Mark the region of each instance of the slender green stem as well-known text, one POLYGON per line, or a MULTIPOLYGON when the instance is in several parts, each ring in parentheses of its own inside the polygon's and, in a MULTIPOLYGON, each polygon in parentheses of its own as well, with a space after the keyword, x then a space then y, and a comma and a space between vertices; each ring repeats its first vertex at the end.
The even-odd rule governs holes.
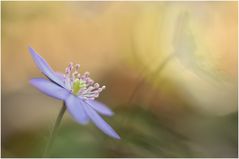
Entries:
MULTIPOLYGON (((165 60, 161 63, 159 65, 154 72, 149 75, 151 77, 149 78, 154 78, 158 76, 168 63, 173 56, 173 54, 171 54, 167 56, 165 60)), ((131 102, 134 98, 138 92, 139 90, 142 86, 145 80, 144 76, 137 84, 133 91, 132 92, 128 101, 128 103, 132 103, 131 102)))
POLYGON ((43 154, 43 157, 47 157, 48 153, 48 152, 50 149, 53 143, 54 139, 56 135, 56 133, 59 127, 64 114, 66 110, 66 107, 64 102, 63 101, 63 105, 58 115, 52 131, 47 144, 45 150, 43 154))

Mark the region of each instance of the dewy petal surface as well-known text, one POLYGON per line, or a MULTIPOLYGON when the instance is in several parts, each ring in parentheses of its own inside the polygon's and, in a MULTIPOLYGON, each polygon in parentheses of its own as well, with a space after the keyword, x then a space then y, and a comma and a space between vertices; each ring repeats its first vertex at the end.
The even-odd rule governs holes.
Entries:
POLYGON ((100 102, 93 100, 87 100, 86 103, 90 105, 93 109, 100 113, 100 114, 108 116, 112 116, 114 114, 111 110, 111 109, 107 107, 107 106, 100 102))
POLYGON ((55 82, 61 86, 64 87, 66 86, 64 84, 63 81, 61 81, 52 69, 44 59, 30 47, 29 46, 29 51, 31 54, 33 59, 37 66, 41 71, 44 75, 45 75, 51 80, 55 82))
POLYGON ((90 118, 96 125, 96 126, 100 129, 106 134, 114 138, 119 139, 120 139, 120 136, 114 131, 112 127, 103 120, 100 116, 101 115, 98 115, 94 109, 89 106, 85 105, 84 104, 84 108, 86 112, 90 118))
POLYGON ((34 78, 30 80, 30 83, 34 86, 39 90, 45 94, 47 94, 49 96, 53 97, 57 99, 63 100, 66 99, 67 96, 69 96, 70 92, 54 83, 50 81, 43 78, 34 78))
POLYGON ((67 108, 68 111, 71 115, 78 123, 83 124, 87 124, 89 120, 88 116, 85 111, 83 107, 83 105, 86 105, 86 103, 85 103, 79 98, 78 98, 75 96, 71 94, 72 95, 68 95, 70 96, 65 100, 67 108))

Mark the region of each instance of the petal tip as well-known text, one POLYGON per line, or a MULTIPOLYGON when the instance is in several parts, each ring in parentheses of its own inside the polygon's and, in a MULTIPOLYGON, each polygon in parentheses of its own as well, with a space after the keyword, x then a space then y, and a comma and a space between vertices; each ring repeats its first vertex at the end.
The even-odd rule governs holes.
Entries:
POLYGON ((114 114, 114 112, 108 107, 104 104, 98 101, 94 100, 92 101, 87 101, 86 103, 90 106, 95 110, 101 114, 105 116, 113 116, 114 114))
POLYGON ((30 53, 33 59, 33 60, 42 73, 50 79, 59 85, 65 88, 65 85, 61 79, 59 79, 59 78, 52 69, 49 65, 45 60, 45 59, 40 56, 33 48, 29 47, 28 48, 30 53))
POLYGON ((117 134, 117 135, 113 137, 116 138, 114 139, 121 140, 121 137, 117 134))
POLYGON ((95 125, 100 129, 107 135, 115 139, 118 139, 119 141, 120 137, 113 129, 109 124, 105 122, 102 118, 94 109, 87 105, 83 105, 85 106, 83 107, 86 112, 88 115, 92 122, 94 122, 95 125))
POLYGON ((34 78, 30 80, 29 79, 29 83, 32 85, 35 85, 35 79, 34 78))
POLYGON ((37 59, 38 61, 40 57, 39 56, 33 48, 29 47, 28 46, 28 51, 29 51, 34 61, 37 62, 37 59))
POLYGON ((34 49, 29 46, 28 45, 28 50, 31 54, 35 54, 35 53, 34 49))

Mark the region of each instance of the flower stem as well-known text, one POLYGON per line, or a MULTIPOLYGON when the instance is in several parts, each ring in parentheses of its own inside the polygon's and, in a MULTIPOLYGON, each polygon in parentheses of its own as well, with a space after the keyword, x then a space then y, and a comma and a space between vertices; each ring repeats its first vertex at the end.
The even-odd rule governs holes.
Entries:
POLYGON ((66 110, 65 102, 63 102, 63 105, 58 115, 52 131, 47 144, 45 150, 43 154, 43 157, 47 157, 48 153, 49 149, 50 151, 51 146, 53 143, 54 139, 56 135, 56 133, 59 127, 64 114, 66 110))

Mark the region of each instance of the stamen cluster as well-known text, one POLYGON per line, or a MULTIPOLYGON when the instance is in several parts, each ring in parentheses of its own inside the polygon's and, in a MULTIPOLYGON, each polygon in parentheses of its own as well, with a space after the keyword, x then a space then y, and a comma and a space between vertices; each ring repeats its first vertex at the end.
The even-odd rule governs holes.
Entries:
POLYGON ((105 86, 100 87, 100 85, 99 84, 94 82, 89 76, 90 74, 89 72, 85 72, 85 73, 81 75, 78 71, 79 71, 80 65, 78 64, 75 65, 75 68, 74 66, 72 62, 71 62, 65 70, 64 78, 64 82, 67 88, 75 95, 83 98, 84 99, 88 99, 93 100, 99 96, 100 92, 105 89, 105 86), (74 73, 73 71, 74 69, 74 73))

